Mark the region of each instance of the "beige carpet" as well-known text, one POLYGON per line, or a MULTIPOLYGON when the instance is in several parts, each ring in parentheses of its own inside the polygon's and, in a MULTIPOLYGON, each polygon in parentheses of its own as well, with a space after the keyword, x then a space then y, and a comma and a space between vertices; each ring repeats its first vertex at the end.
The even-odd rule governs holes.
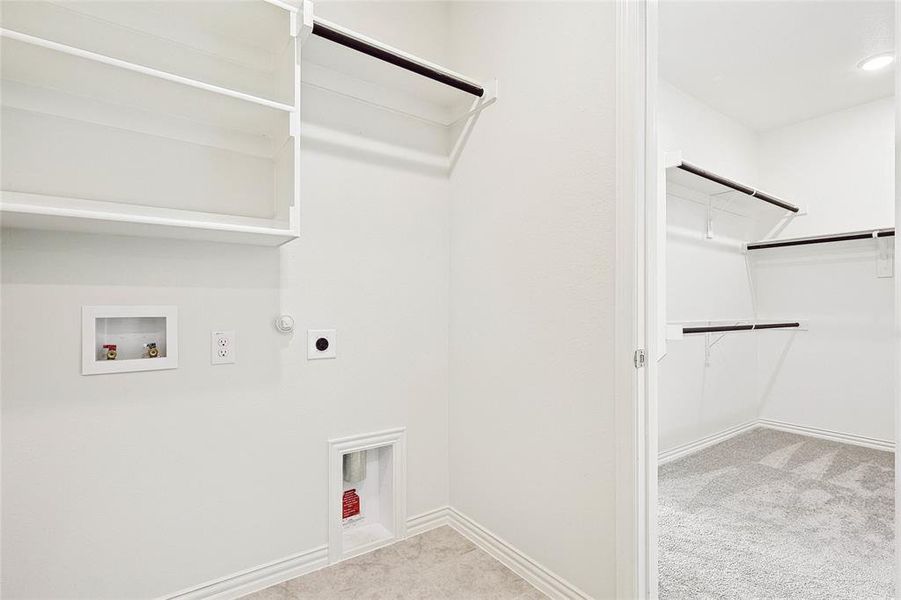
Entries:
POLYGON ((246 596, 241 600, 547 600, 546 596, 452 529, 444 526, 407 539, 392 545, 246 596))
POLYGON ((716 598, 854 599, 861 600, 893 597, 894 483, 894 457, 892 453, 765 429, 757 429, 659 468, 659 587, 661 600, 716 598))

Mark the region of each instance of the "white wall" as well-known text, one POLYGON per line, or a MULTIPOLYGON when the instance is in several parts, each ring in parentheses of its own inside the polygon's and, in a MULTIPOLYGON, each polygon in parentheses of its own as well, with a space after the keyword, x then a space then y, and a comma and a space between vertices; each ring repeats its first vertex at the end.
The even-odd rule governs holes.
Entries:
POLYGON ((893 194, 894 188, 894 98, 880 100, 760 134, 760 173, 759 186, 805 208, 808 214, 793 219, 778 237, 795 237, 894 226, 893 194))
POLYGON ((681 151, 684 160, 728 177, 741 181, 756 181, 759 175, 758 165, 759 139, 756 131, 706 105, 700 100, 673 86, 661 79, 658 83, 658 147, 662 152, 681 151))
POLYGON ((502 99, 480 117, 452 179, 450 467, 451 505, 594 597, 608 598, 614 595, 613 267, 614 253, 614 3, 493 2, 452 4, 455 69, 500 79, 502 99))
MULTIPOLYGON (((752 252, 759 311, 762 316, 802 319, 809 330, 789 335, 760 335, 760 371, 761 417, 884 440, 894 440, 892 416, 894 412, 891 333, 894 316, 892 280, 876 278, 876 241, 855 242, 752 252)), ((810 214, 795 218, 779 236, 790 237, 894 226, 894 101, 889 98, 761 134, 761 186, 807 207, 810 214)))
POLYGON ((892 278, 876 278, 875 241, 865 241, 760 251, 753 262, 761 317, 800 319, 806 330, 793 333, 775 332, 759 335, 759 388, 762 402, 760 417, 881 440, 893 440, 894 386, 892 331, 894 320, 893 282, 892 278))
MULTIPOLYGON (((756 391, 756 341, 754 335, 730 335, 719 340, 706 358, 704 335, 696 335, 666 342, 666 355, 659 361, 658 412, 660 450, 665 451, 756 418, 759 408, 759 397, 756 391)), ((666 198, 667 220, 665 297, 667 322, 746 319, 753 318, 752 290, 741 243, 748 237, 748 219, 721 212, 714 213, 714 240, 705 239, 707 212, 705 206, 692 201, 690 195, 669 185, 666 198)), ((758 175, 758 137, 756 132, 661 80, 659 87, 658 108, 659 148, 662 153, 680 151, 685 161, 741 181, 754 181, 758 175)))
MULTIPOLYGON (((448 178, 305 141, 302 162, 302 237, 281 249, 162 240, 4 230, 2 244, 2 436, 3 598, 154 598, 326 544, 327 438, 397 426, 408 427, 408 513, 413 515, 448 504, 447 454, 449 191, 448 178), (83 304, 177 304, 180 318, 180 364, 178 370, 85 377, 80 375, 80 309, 83 304), (338 328, 338 360, 306 362, 306 328, 338 328), (238 364, 213 367, 209 365, 209 332, 214 329, 236 329, 238 364), (299 328, 293 339, 279 334, 271 324, 280 311, 294 314, 299 328)), ((422 31, 440 32, 446 26, 445 7, 438 4, 362 5, 356 13, 372 33, 443 60, 443 37, 422 31)), ((305 93, 304 118, 317 120, 329 98, 305 93)), ((430 135, 409 133, 418 145, 430 135)))

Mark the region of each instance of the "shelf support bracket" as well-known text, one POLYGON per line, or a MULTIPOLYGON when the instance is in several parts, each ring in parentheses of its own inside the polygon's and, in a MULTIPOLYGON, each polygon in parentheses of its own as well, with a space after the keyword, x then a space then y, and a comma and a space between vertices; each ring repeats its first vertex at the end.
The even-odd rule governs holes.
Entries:
POLYGON ((455 117, 447 126, 453 126, 481 112, 481 111, 495 103, 498 99, 498 79, 492 79, 484 88, 485 93, 481 98, 477 98, 466 112, 455 117))

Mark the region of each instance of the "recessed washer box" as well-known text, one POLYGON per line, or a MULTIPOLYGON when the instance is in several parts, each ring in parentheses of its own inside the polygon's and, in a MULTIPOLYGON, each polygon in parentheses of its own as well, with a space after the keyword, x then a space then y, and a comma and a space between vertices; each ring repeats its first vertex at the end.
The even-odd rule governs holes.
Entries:
POLYGON ((82 375, 89 375, 170 369, 178 368, 177 329, 177 306, 140 306, 116 305, 112 306, 82 306, 82 375))
POLYGON ((370 551, 406 537, 406 428, 399 428, 329 440, 329 504, 328 515, 329 545, 328 552, 330 564, 370 551), (362 453, 365 467, 356 471, 357 478, 347 478, 349 465, 344 456, 362 453), (352 491, 358 504, 359 513, 345 519, 343 513, 347 493, 352 491))

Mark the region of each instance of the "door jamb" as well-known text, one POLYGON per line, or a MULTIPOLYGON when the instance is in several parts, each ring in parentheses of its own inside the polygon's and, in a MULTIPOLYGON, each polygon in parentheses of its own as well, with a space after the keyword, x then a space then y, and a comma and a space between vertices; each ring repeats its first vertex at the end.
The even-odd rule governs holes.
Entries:
MULTIPOLYGON (((898 440, 901 435, 901 243, 895 242, 894 253, 894 349, 895 371, 894 383, 895 417, 894 423, 895 453, 895 473, 896 491, 901 480, 901 464, 898 460, 897 454, 898 440)), ((895 222, 896 228, 901 209, 901 61, 896 60, 894 73, 895 83, 895 222)), ((895 590, 901 590, 901 554, 898 550, 899 528, 901 524, 901 494, 895 493, 895 590)), ((901 3, 895 2, 894 12, 895 57, 901 57, 901 3)))
POLYGON ((617 598, 657 598, 657 452, 656 367, 658 352, 656 337, 656 315, 657 274, 654 245, 657 239, 657 161, 656 126, 657 54, 657 0, 617 0, 616 141, 616 224, 615 327, 616 513, 616 562, 617 598), (644 350, 644 366, 637 366, 635 353, 644 350))

